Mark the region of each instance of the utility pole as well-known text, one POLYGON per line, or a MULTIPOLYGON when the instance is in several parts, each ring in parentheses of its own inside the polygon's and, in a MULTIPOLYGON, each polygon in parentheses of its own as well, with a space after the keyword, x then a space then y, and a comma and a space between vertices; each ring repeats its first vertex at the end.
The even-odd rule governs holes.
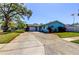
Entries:
POLYGON ((75 32, 75 25, 74 27, 75 23, 74 25, 75 21, 75 17, 78 16, 79 16, 79 8, 77 13, 74 13, 72 14, 73 18, 73 28, 75 32))
MULTIPOLYGON (((79 17, 79 10, 78 8, 78 12, 77 16, 79 17)), ((79 28, 78 26, 77 30, 78 28, 79 28)), ((79 26, 79 23, 78 24, 79 26)), ((79 30, 78 30, 78 31, 79 31, 79 30)))
POLYGON ((78 8, 78 12, 77 16, 79 16, 79 10, 78 8))
POLYGON ((75 13, 72 14, 73 18, 73 25, 72 23, 73 27, 73 31, 75 31, 75 25, 74 27, 75 17, 75 13))

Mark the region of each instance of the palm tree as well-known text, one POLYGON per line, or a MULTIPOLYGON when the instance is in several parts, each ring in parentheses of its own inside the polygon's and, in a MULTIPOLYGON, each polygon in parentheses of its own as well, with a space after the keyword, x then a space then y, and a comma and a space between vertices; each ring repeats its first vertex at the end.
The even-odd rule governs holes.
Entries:
POLYGON ((28 20, 32 14, 32 11, 26 8, 23 3, 0 3, 0 19, 2 19, 5 23, 5 25, 3 27, 3 32, 6 32, 8 29, 8 25, 10 21, 15 20, 18 15, 20 18, 24 18, 24 16, 27 16, 28 20))

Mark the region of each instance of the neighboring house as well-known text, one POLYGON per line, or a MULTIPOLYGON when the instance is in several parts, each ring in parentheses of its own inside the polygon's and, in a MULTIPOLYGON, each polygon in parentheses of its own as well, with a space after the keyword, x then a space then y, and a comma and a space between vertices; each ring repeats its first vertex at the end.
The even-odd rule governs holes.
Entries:
POLYGON ((29 27, 30 32, 31 31, 35 31, 46 32, 59 32, 64 31, 65 27, 66 26, 62 23, 58 21, 54 21, 46 24, 39 25, 35 24, 37 25, 28 25, 29 27))
POLYGON ((39 25, 37 24, 28 24, 29 30, 30 31, 39 31, 39 25))
POLYGON ((71 32, 79 32, 79 25, 65 25, 66 31, 71 32))

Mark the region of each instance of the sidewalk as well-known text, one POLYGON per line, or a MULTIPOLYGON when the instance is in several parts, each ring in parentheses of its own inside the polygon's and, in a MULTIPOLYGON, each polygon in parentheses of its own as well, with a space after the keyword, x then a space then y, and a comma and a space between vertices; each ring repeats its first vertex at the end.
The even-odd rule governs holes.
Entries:
POLYGON ((70 41, 79 40, 79 36, 77 37, 72 37, 66 38, 62 38, 63 40, 70 41))

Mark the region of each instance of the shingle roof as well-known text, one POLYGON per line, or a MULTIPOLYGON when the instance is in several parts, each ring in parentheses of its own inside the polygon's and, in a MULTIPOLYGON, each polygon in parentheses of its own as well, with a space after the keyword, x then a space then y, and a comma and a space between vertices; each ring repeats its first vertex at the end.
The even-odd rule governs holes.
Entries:
POLYGON ((53 23, 57 23, 57 22, 61 24, 66 25, 61 22, 56 20, 57 21, 55 21, 50 22, 44 25, 47 25, 53 23))

